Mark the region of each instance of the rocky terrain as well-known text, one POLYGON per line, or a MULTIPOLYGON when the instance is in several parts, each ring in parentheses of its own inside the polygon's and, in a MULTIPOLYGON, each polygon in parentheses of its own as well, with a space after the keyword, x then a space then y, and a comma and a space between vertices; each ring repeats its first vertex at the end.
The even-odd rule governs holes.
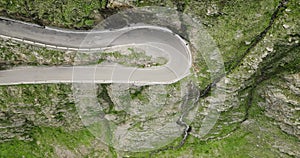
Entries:
MULTIPOLYGON (((197 112, 193 113, 194 119, 187 120, 191 127, 190 135, 181 148, 173 150, 182 140, 181 136, 159 150, 133 153, 129 152, 119 151, 98 140, 83 124, 76 109, 76 99, 73 95, 71 84, 53 84, 4 86, 0 86, 0 157, 11 157, 15 156, 36 157, 147 157, 274 157, 299 157, 300 121, 300 77, 299 26, 300 4, 297 0, 237 1, 222 0, 202 1, 153 0, 149 1, 132 0, 88 1, 58 1, 52 0, 40 2, 36 1, 10 1, 0 0, 0 15, 46 25, 69 28, 84 29, 90 28, 96 23, 119 10, 140 6, 161 6, 170 7, 199 19, 215 41, 223 57, 226 74, 220 74, 221 78, 208 78, 209 73, 203 57, 194 57, 198 64, 194 65, 193 69, 198 72, 196 76, 200 93, 197 112), (208 117, 218 117, 216 123, 208 133, 203 132, 202 127, 208 117), (211 110, 211 104, 216 105, 211 110)), ((4 69, 17 65, 73 65, 75 58, 75 52, 64 53, 60 51, 36 47, 12 41, 0 40, 0 68, 4 69)), ((135 129, 154 127, 143 118, 130 118, 129 114, 122 112, 120 105, 125 100, 119 100, 113 97, 112 92, 116 92, 116 85, 99 85, 97 91, 99 102, 106 108, 107 119, 112 120, 117 124, 122 124, 126 125, 136 121, 145 122, 134 126, 135 129)), ((139 111, 139 104, 161 107, 159 99, 150 91, 151 87, 134 87, 128 91, 120 91, 118 95, 130 97, 131 113, 145 112, 146 106, 139 111)), ((184 99, 178 92, 185 90, 178 83, 165 88, 172 93, 164 95, 173 96, 163 101, 167 105, 180 105, 184 99)), ((178 109, 166 108, 160 116, 165 116, 155 121, 163 121, 178 109)))

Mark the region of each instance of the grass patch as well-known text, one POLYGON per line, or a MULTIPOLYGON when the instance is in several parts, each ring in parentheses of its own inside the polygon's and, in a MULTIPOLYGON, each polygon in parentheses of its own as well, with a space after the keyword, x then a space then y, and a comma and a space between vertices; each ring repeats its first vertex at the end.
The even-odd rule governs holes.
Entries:
POLYGON ((0 144, 0 157, 24 157, 28 158, 35 157, 56 157, 54 150, 55 146, 62 146, 72 151, 81 145, 86 145, 86 146, 90 145, 91 141, 94 140, 94 136, 86 129, 81 130, 74 132, 66 132, 63 128, 43 127, 36 127, 31 131, 31 135, 34 140, 30 142, 26 142, 18 140, 14 140, 9 142, 5 142, 0 144))
POLYGON ((87 29, 91 28, 96 23, 101 21, 103 16, 112 12, 107 10, 114 10, 114 8, 108 8, 108 1, 104 0, 84 0, 86 1, 78 0, 66 0, 62 1, 52 0, 34 0, 30 1, 24 0, 16 0, 10 1, 4 0, 0 0, 0 15, 31 22, 37 23, 41 25, 47 25, 63 27, 68 28, 87 29))

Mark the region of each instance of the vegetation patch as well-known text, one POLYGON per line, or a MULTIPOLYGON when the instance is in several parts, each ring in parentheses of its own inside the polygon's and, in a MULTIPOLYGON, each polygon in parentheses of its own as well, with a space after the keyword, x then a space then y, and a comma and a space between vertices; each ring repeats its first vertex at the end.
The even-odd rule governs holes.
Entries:
POLYGON ((4 0, 0 0, 0 15, 9 17, 15 19, 36 23, 40 25, 55 26, 60 27, 80 29, 90 29, 96 24, 103 20, 106 17, 115 13, 115 12, 124 8, 128 8, 128 6, 120 6, 117 8, 111 6, 107 0, 84 0, 86 1, 78 0, 62 0, 64 1, 56 0, 30 0, 32 1, 24 0, 14 0, 10 1, 4 0))

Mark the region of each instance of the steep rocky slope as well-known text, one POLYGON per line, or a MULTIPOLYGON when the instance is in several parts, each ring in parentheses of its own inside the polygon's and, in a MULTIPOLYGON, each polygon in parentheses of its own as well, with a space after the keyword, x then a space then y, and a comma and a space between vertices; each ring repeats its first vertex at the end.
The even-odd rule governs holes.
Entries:
MULTIPOLYGON (((94 22, 100 21, 108 15, 123 7, 155 5, 173 7, 188 14, 196 16, 215 40, 225 61, 226 75, 217 85, 226 95, 225 102, 216 106, 220 115, 212 129, 208 134, 202 136, 201 129, 202 121, 206 117, 208 108, 212 100, 219 100, 221 96, 215 93, 207 93, 203 90, 208 86, 214 91, 214 84, 210 84, 210 79, 205 76, 199 77, 201 92, 206 94, 200 98, 198 111, 194 120, 191 124, 192 128, 190 137, 181 148, 175 151, 171 147, 154 152, 135 153, 125 152, 118 152, 100 142, 85 129, 76 111, 75 102, 70 85, 66 84, 0 86, 0 156, 8 157, 18 149, 17 155, 41 157, 45 156, 50 157, 82 157, 88 155, 92 157, 107 156, 111 157, 124 156, 146 157, 152 155, 166 157, 274 157, 299 157, 300 113, 300 79, 299 24, 300 5, 297 0, 241 1, 216 0, 210 1, 137 1, 114 0, 110 1, 88 1, 79 7, 84 2, 58 1, 35 2, 20 1, 16 2, 11 2, 0 0, 0 9, 2 15, 40 23, 44 25, 49 25, 82 29, 92 27, 94 22), (71 12, 75 8, 86 12, 71 12), (24 5, 28 7, 19 8, 24 5)), ((0 65, 2 69, 15 65, 71 65, 74 60, 74 52, 63 53, 59 51, 36 47, 11 41, 1 40, 0 57, 0 65)), ((111 85, 99 86, 99 101, 109 107, 113 104, 110 95, 111 85)), ((132 97, 138 102, 145 102, 146 91, 132 97)), ((182 139, 179 138, 169 146, 177 145, 182 139)), ((199 67, 203 74, 207 74, 206 69, 199 67)), ((177 88, 175 84, 172 88, 175 92, 177 88)), ((124 118, 126 121, 126 115, 121 114, 124 118)))

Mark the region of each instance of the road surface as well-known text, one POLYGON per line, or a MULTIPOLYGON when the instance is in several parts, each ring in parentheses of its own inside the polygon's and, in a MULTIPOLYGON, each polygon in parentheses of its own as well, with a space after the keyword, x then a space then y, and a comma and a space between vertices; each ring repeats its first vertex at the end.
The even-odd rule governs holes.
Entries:
POLYGON ((77 50, 92 53, 96 51, 107 50, 117 47, 138 47, 144 49, 147 55, 161 54, 163 57, 167 57, 168 62, 164 65, 146 68, 128 67, 122 65, 105 63, 96 65, 86 66, 66 66, 44 67, 17 67, 7 70, 0 71, 0 85, 28 84, 51 83, 70 83, 74 82, 82 83, 86 82, 99 83, 129 83, 146 85, 157 84, 170 84, 178 81, 190 74, 190 70, 192 62, 191 53, 187 42, 167 28, 142 24, 133 24, 121 29, 94 31, 77 31, 60 29, 47 27, 43 27, 33 24, 18 21, 4 18, 0 18, 0 37, 2 38, 14 40, 39 46, 65 50, 77 50))

